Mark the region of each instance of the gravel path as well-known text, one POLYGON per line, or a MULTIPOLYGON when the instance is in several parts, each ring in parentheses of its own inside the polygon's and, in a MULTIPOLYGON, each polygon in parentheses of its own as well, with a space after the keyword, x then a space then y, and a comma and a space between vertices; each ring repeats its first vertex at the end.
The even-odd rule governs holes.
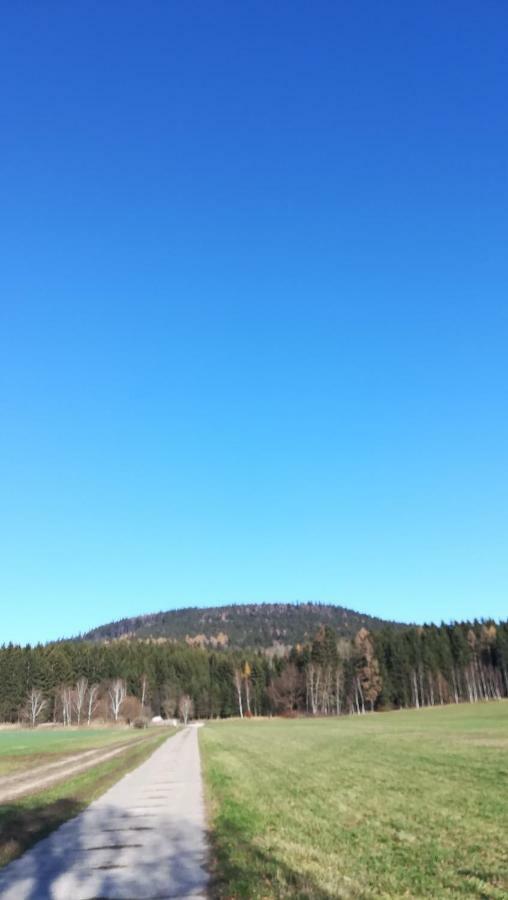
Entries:
POLYGON ((55 762, 37 766, 31 769, 0 777, 0 803, 6 803, 23 796, 34 793, 52 786, 63 780, 67 780, 71 776, 81 773, 127 750, 140 742, 133 740, 108 747, 102 747, 65 757, 55 762))
POLYGON ((197 728, 190 726, 169 739, 134 771, 123 778, 82 813, 62 826, 0 872, 0 897, 4 900, 139 900, 162 900, 205 897, 208 883, 206 834, 197 728))

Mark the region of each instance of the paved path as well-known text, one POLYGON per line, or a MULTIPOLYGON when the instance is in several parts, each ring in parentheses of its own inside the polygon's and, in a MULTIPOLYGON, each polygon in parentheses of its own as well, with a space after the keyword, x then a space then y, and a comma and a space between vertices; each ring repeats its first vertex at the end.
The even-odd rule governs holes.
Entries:
POLYGON ((4 900, 138 900, 165 900, 177 898, 202 898, 206 896, 208 878, 206 870, 207 850, 200 764, 196 727, 190 726, 169 739, 145 762, 125 777, 79 815, 65 824, 5 868, 0 874, 0 897, 4 900))

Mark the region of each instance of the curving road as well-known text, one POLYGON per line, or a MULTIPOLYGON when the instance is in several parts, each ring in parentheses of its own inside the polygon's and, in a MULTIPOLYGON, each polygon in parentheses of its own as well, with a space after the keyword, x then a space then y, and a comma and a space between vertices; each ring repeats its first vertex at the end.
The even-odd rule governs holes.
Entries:
POLYGON ((123 778, 82 813, 62 826, 0 872, 0 897, 4 900, 141 900, 166 900, 180 898, 202 898, 206 896, 208 883, 206 831, 199 752, 196 727, 190 726, 169 739, 134 771, 123 778))

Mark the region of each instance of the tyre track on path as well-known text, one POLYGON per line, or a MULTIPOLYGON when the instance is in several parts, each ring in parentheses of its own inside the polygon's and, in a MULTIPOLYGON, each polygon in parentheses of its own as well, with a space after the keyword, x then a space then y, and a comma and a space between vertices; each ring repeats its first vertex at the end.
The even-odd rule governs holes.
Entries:
POLYGON ((23 772, 0 778, 0 803, 4 804, 20 798, 27 795, 41 791, 97 765, 120 754, 130 747, 137 746, 143 739, 124 742, 105 749, 97 748, 67 757, 55 762, 23 772))

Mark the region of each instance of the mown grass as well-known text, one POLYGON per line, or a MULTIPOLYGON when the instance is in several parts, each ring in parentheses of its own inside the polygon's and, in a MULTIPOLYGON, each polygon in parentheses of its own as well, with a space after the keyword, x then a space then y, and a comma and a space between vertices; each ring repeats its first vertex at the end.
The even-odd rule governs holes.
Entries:
POLYGON ((207 725, 200 733, 214 854, 215 896, 233 898, 345 898, 450 897, 508 898, 508 702, 375 714, 352 718, 307 720, 234 721, 207 725))
POLYGON ((135 768, 142 762, 169 736, 177 729, 165 728, 155 732, 150 731, 119 755, 49 789, 11 803, 0 806, 0 866, 4 865, 67 820, 83 810, 89 803, 101 794, 125 774, 135 768))
POLYGON ((0 775, 10 774, 34 766, 55 761, 60 757, 84 751, 139 739, 141 732, 124 727, 89 728, 85 726, 80 728, 30 729, 0 730, 0 775))

